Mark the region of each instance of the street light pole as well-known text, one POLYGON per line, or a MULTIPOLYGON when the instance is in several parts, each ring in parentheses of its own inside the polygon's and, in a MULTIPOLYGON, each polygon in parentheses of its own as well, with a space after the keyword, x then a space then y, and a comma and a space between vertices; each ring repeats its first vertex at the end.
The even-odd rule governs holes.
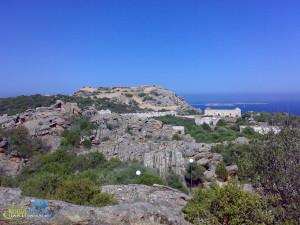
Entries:
POLYGON ((192 193, 192 164, 194 160, 193 159, 189 159, 190 169, 190 196, 192 193))

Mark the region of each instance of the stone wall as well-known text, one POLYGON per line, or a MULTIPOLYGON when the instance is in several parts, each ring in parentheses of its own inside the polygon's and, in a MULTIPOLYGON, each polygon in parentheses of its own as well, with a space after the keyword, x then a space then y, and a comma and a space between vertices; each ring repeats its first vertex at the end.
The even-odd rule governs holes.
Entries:
POLYGON ((167 115, 172 116, 176 116, 177 114, 177 112, 175 111, 157 112, 153 111, 153 112, 137 113, 125 113, 120 115, 125 116, 130 116, 140 118, 149 118, 158 117, 169 116, 167 115))

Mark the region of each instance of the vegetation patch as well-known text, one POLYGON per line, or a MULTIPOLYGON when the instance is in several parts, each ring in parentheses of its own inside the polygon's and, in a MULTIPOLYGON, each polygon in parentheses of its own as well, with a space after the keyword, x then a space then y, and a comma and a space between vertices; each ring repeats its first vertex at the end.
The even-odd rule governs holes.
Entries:
POLYGON ((133 161, 123 162, 116 159, 108 160, 100 153, 92 153, 81 155, 76 155, 75 153, 69 152, 63 149, 60 149, 55 152, 50 154, 43 154, 35 157, 31 164, 23 169, 20 175, 14 177, 0 177, 0 184, 3 186, 20 187, 24 195, 42 198, 62 200, 76 204, 97 206, 101 206, 115 204, 116 200, 110 195, 101 193, 101 186, 115 184, 140 184, 149 185, 158 184, 167 185, 180 190, 186 191, 179 177, 173 173, 167 174, 166 179, 161 179, 157 171, 145 168, 139 162, 133 161), (137 169, 141 171, 141 175, 137 177, 136 173, 137 169))
POLYGON ((239 133, 239 132, 225 126, 218 126, 214 129, 212 129, 209 125, 205 124, 201 126, 196 125, 193 119, 183 118, 172 116, 166 116, 162 117, 158 117, 157 119, 161 121, 165 124, 170 124, 176 126, 183 126, 185 127, 185 131, 186 133, 191 135, 197 142, 202 143, 211 143, 227 141, 231 141, 235 139, 242 134, 239 133))
POLYGON ((223 224, 237 225, 244 224, 250 225, 263 224, 271 224, 273 221, 273 216, 267 211, 263 202, 258 195, 241 191, 236 183, 231 182, 223 187, 219 187, 215 185, 207 189, 198 189, 191 200, 186 205, 183 210, 186 219, 193 224, 198 224, 196 225, 204 224, 208 225, 223 224))
POLYGON ((0 141, 5 140, 7 140, 7 145, 5 149, 7 153, 11 153, 13 152, 19 156, 24 158, 28 158, 34 155, 48 150, 47 146, 43 145, 41 141, 37 138, 32 137, 30 136, 28 130, 24 127, 20 126, 18 127, 13 129, 7 130, 0 129, 0 141))

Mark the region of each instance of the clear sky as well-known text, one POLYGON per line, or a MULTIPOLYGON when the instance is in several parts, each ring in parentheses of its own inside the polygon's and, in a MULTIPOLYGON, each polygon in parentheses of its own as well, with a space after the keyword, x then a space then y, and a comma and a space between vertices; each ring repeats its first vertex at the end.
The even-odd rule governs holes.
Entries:
POLYGON ((69 0, 35 0, 0 0, 0 75, 1 81, 0 96, 40 93, 46 94, 59 93, 70 93, 83 86, 118 86, 159 85, 181 93, 227 93, 300 92, 300 1, 280 0, 217 0, 69 0))

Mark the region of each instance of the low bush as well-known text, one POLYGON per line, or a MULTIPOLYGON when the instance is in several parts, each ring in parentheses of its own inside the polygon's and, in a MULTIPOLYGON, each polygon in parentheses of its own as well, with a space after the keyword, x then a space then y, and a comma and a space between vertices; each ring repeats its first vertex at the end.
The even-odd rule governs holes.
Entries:
POLYGON ((52 173, 41 173, 29 178, 23 183, 21 185, 22 194, 29 196, 41 198, 53 198, 59 185, 63 182, 63 177, 52 173))
POLYGON ((133 96, 133 95, 129 93, 125 93, 125 96, 129 98, 132 98, 133 96))
POLYGON ((169 172, 171 173, 167 174, 166 179, 166 184, 171 187, 175 189, 179 190, 185 193, 188 193, 188 191, 181 180, 182 179, 178 176, 180 175, 178 175, 173 172, 169 172))
POLYGON ((182 140, 181 136, 177 133, 172 136, 172 140, 178 141, 182 140))
POLYGON ((82 145, 81 144, 86 148, 91 148, 92 144, 90 140, 86 139, 81 143, 81 136, 82 137, 91 135, 92 130, 96 129, 96 125, 83 118, 75 118, 72 123, 72 127, 70 129, 64 130, 63 134, 63 138, 61 144, 63 146, 68 146, 79 147, 82 145))
POLYGON ((195 193, 192 199, 188 201, 183 210, 186 219, 193 224, 198 224, 196 225, 204 224, 208 225, 223 224, 237 225, 244 224, 250 225, 263 224, 273 224, 273 217, 269 211, 267 211, 263 202, 257 195, 241 191, 236 183, 231 182, 223 187, 213 186, 207 189, 203 189, 199 188, 195 193))
POLYGON ((216 170, 216 174, 218 177, 219 178, 223 181, 226 181, 228 177, 228 173, 226 169, 226 167, 224 163, 225 162, 221 162, 217 165, 216 170))
POLYGON ((217 122, 216 126, 226 126, 227 125, 225 121, 226 120, 221 119, 217 122))
POLYGON ((250 139, 261 139, 262 137, 262 135, 254 131, 254 129, 250 127, 247 127, 243 129, 242 134, 246 137, 250 139))
POLYGON ((192 186, 197 186, 203 183, 204 181, 204 176, 203 174, 205 170, 205 168, 195 162, 191 163, 193 164, 190 164, 186 167, 185 178, 187 185, 187 186, 191 186, 191 177, 192 179, 192 186))
POLYGON ((218 144, 214 146, 212 146, 211 151, 211 152, 215 153, 219 153, 220 154, 224 152, 225 148, 226 147, 222 144, 218 144))
POLYGON ((101 193, 101 188, 93 182, 91 180, 85 179, 68 179, 64 181, 63 181, 56 191, 55 194, 56 199, 57 199, 80 205, 87 205, 100 206, 116 204, 118 202, 111 196, 113 195, 105 194, 101 193))
POLYGON ((28 158, 40 153, 45 152, 48 150, 47 146, 44 146, 40 140, 36 138, 30 136, 29 132, 28 131, 25 127, 19 126, 19 127, 8 130, 1 130, 0 128, 0 140, 4 139, 4 138, 8 140, 8 146, 6 150, 6 151, 11 152, 15 152, 20 156, 24 158, 28 158))
POLYGON ((80 142, 81 138, 80 136, 80 132, 76 130, 65 130, 63 133, 63 138, 61 144, 63 146, 69 146, 80 147, 80 142))

